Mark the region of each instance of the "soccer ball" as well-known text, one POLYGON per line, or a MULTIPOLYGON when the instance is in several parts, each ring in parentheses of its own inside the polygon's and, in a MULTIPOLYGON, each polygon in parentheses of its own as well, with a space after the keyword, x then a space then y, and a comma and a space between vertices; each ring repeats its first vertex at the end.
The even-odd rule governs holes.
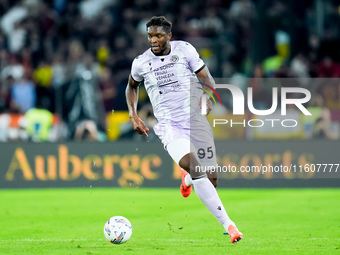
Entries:
POLYGON ((128 219, 122 216, 115 216, 113 217, 112 217, 105 223, 104 228, 104 234, 107 240, 111 242, 111 243, 118 244, 123 243, 129 240, 132 234, 132 226, 128 219))

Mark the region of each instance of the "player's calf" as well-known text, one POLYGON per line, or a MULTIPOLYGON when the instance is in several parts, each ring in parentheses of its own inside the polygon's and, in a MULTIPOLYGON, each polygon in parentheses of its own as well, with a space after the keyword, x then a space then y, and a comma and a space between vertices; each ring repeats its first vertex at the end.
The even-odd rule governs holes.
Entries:
POLYGON ((216 189, 217 186, 218 184, 218 179, 216 178, 209 178, 210 181, 216 189))

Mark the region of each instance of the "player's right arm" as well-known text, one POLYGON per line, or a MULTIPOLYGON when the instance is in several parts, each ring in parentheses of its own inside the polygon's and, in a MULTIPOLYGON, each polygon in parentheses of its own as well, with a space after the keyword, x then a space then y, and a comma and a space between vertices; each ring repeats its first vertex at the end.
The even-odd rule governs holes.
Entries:
POLYGON ((126 98, 129 114, 130 120, 134 130, 139 134, 144 135, 148 137, 147 133, 149 130, 141 119, 138 117, 137 112, 137 106, 138 100, 139 88, 140 82, 135 81, 130 74, 129 78, 128 83, 126 90, 126 98))

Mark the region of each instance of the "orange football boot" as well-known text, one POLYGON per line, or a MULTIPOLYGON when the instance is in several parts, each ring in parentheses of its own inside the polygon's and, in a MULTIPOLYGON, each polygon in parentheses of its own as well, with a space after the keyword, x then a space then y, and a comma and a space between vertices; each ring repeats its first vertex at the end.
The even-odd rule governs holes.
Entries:
POLYGON ((187 197, 191 194, 192 188, 192 184, 191 186, 187 186, 185 182, 185 176, 189 173, 186 170, 182 169, 181 170, 182 178, 182 182, 180 188, 181 193, 183 197, 187 197))
POLYGON ((236 226, 232 225, 231 224, 228 228, 228 233, 231 239, 231 243, 237 243, 237 242, 242 240, 243 238, 243 234, 240 232, 239 231, 236 226))

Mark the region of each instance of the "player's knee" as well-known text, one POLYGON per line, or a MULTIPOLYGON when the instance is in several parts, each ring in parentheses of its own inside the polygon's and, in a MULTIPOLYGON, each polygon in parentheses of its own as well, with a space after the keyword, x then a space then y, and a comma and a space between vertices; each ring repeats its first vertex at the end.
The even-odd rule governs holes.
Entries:
POLYGON ((210 181, 216 189, 217 186, 218 184, 218 179, 216 178, 209 178, 210 181))
POLYGON ((179 162, 179 166, 185 170, 189 173, 190 173, 190 154, 185 154, 187 155, 183 156, 179 162))
POLYGON ((183 156, 179 162, 179 166, 185 170, 192 175, 192 177, 196 176, 197 175, 197 177, 201 176, 200 171, 196 170, 198 169, 202 169, 200 168, 200 164, 199 162, 193 154, 189 153, 184 156, 183 156), (198 174, 196 174, 194 173, 198 172, 198 174))

